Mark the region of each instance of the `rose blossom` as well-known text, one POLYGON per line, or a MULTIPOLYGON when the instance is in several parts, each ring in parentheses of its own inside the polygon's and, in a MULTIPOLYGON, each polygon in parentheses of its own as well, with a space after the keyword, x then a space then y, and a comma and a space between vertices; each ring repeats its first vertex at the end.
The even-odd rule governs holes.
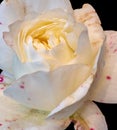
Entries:
MULTIPOLYGON (((56 130, 64 130, 72 120, 75 124, 75 129, 90 129, 107 130, 107 126, 103 115, 97 107, 91 100, 107 102, 116 102, 115 98, 112 94, 116 83, 115 78, 111 79, 111 76, 115 77, 117 75, 110 72, 112 67, 108 66, 104 67, 108 69, 109 73, 106 73, 106 69, 102 72, 100 68, 104 68, 103 62, 107 62, 110 66, 110 59, 104 58, 109 54, 104 49, 110 41, 111 32, 104 33, 98 16, 92 6, 88 4, 83 5, 82 9, 73 10, 69 1, 70 0, 36 0, 32 1, 24 0, 11 0, 5 1, 5 0, 1 3, 0 10, 0 38, 1 40, 0 45, 1 49, 0 54, 0 67, 2 70, 0 83, 1 81, 0 100, 1 104, 0 109, 1 113, 0 118, 0 130, 10 130, 8 129, 17 130, 49 130, 47 129, 56 130), (111 88, 110 92, 105 93, 105 85, 108 81, 106 80, 113 80, 110 84, 111 88), (97 68, 97 63, 102 45, 103 46, 97 68), (101 75, 106 76, 106 79, 100 80, 101 75), (111 94, 113 97, 111 101, 108 96, 111 94), (94 77, 97 70, 98 77, 94 77), (107 38, 106 42, 104 41, 106 36, 107 38), (103 96, 105 94, 109 94, 107 96, 103 96)), ((113 32, 111 42, 113 42, 116 36, 116 32, 113 32)), ((116 56, 112 57, 113 60, 116 56)), ((116 50, 116 46, 114 45, 116 50)))

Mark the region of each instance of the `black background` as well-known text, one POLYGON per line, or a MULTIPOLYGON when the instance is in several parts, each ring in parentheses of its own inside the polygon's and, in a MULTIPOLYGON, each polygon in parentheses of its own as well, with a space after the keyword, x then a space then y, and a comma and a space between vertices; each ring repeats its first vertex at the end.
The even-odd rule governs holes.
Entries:
MULTIPOLYGON (((117 7, 115 2, 117 1, 113 0, 70 0, 72 4, 72 6, 74 9, 79 8, 81 8, 84 3, 90 3, 95 9, 99 16, 101 20, 103 29, 106 30, 117 30, 117 7)), ((115 104, 107 104, 95 103, 98 105, 102 112, 105 116, 108 126, 109 130, 117 130, 117 120, 116 122, 117 118, 116 120, 117 114, 117 105, 115 104)), ((73 128, 73 124, 72 124, 65 130, 74 130, 73 128)), ((0 1, 1 2, 2 0, 0 1)))
MULTIPOLYGON (((101 20, 102 26, 104 30, 113 30, 117 31, 117 7, 115 2, 117 1, 114 0, 70 0, 72 4, 72 6, 74 9, 79 8, 81 8, 84 3, 90 3, 95 9, 99 16, 101 20)), ((106 104, 96 103, 99 107, 102 112, 105 116, 108 126, 108 130, 117 130, 117 104, 106 104)), ((73 128, 73 124, 72 124, 65 130, 74 130, 73 128)))

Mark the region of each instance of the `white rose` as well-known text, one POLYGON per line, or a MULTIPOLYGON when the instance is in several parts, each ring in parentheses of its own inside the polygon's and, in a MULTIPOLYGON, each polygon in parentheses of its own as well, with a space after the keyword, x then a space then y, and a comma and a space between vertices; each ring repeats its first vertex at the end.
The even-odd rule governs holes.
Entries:
MULTIPOLYGON (((4 32, 4 39, 7 44, 13 49, 14 53, 12 63, 12 74, 16 80, 5 90, 5 94, 26 105, 32 108, 43 110, 47 110, 51 111, 59 105, 61 101, 70 95, 84 83, 89 77, 93 75, 94 65, 96 61, 96 57, 100 48, 99 43, 94 45, 94 42, 90 43, 87 27, 83 24, 76 21, 73 15, 73 11, 68 11, 73 9, 69 8, 63 9, 67 4, 63 2, 57 7, 53 5, 52 8, 48 3, 47 12, 45 9, 38 13, 34 10, 29 11, 27 7, 26 8, 23 16, 22 12, 20 12, 20 20, 16 18, 15 23, 9 24, 9 32, 4 32), (23 87, 25 91, 22 91, 22 85, 23 87), (44 99, 40 102, 39 99, 44 99), (14 91, 17 93, 15 95, 14 91), (28 100, 30 97, 30 101, 28 100)), ((30 4, 29 2, 24 4, 30 4)), ((102 44, 103 39, 100 43, 102 44)))
MULTIPOLYGON (((82 9, 77 10, 74 12, 70 4, 69 0, 33 0, 35 1, 21 0, 22 1, 17 0, 11 1, 13 0, 6 1, 4 0, 1 5, 0 9, 1 29, 0 33, 1 43, 0 45, 2 49, 0 53, 0 66, 3 71, 1 75, 7 78, 3 79, 1 76, 1 82, 7 86, 4 91, 1 92, 1 101, 6 101, 0 108, 3 114, 0 117, 1 121, 0 123, 2 127, 6 130, 8 129, 8 127, 14 130, 16 129, 35 130, 49 130, 47 129, 56 130, 62 130, 66 128, 69 124, 72 118, 81 121, 77 113, 70 118, 69 118, 75 111, 81 109, 79 108, 91 107, 94 113, 96 109, 101 114, 97 107, 93 103, 89 102, 85 104, 85 101, 89 99, 89 96, 86 96, 93 80, 93 77, 96 71, 97 65, 98 56, 105 37, 103 30, 100 25, 100 21, 94 9, 88 4, 84 5, 82 9), (16 123, 10 124, 12 123, 5 124, 5 118, 7 115, 11 122, 16 118, 16 123), (9 111, 5 110, 7 108, 7 104, 10 109, 9 111), (12 109, 17 113, 10 113, 12 109), (44 120, 47 118, 47 121, 44 120), (4 11, 4 15, 2 14, 4 11), (9 97, 13 99, 9 99, 9 97), (11 100, 14 99, 15 101, 11 100), (21 103, 22 105, 18 104, 21 103)), ((107 128, 104 118, 100 118, 100 122, 105 122, 100 126, 96 126, 94 122, 93 127, 98 128, 99 127, 106 130, 107 128)), ((83 118, 85 118, 90 110, 86 108, 83 118)), ((92 126, 88 124, 88 127, 92 127, 92 126)), ((83 125, 87 127, 84 122, 83 125)), ((3 91, 3 85, 1 88, 3 91)), ((95 116, 91 121, 95 119, 95 116)))

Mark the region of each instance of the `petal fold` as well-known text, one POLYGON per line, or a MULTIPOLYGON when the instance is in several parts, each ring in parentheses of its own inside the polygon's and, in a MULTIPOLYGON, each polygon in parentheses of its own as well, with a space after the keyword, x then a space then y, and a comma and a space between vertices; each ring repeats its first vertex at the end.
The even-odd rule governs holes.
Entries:
POLYGON ((80 22, 85 24, 88 29, 89 39, 91 43, 91 45, 93 49, 94 53, 98 51, 98 50, 102 45, 105 38, 105 36, 103 30, 101 26, 101 23, 99 18, 98 15, 93 7, 89 4, 84 4, 82 8, 80 9, 78 9, 74 10, 74 15, 76 19, 77 22, 80 22))
POLYGON ((80 108, 82 104, 83 104, 86 99, 87 98, 83 98, 86 97, 87 94, 91 84, 93 80, 93 75, 91 74, 86 81, 77 88, 78 89, 66 98, 53 110, 52 111, 48 116, 49 119, 54 119, 52 118, 56 119, 60 119, 65 117, 69 117, 70 115, 74 113, 74 111, 75 111, 79 108, 80 108))

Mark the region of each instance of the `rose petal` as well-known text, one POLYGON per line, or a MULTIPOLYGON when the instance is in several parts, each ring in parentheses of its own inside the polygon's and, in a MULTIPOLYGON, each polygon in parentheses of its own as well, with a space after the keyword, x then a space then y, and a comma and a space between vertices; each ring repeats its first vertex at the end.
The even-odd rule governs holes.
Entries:
POLYGON ((74 126, 75 130, 81 129, 84 130, 108 130, 107 125, 105 119, 103 115, 97 106, 92 102, 85 102, 84 106, 82 106, 80 110, 78 110, 75 114, 71 116, 71 118, 75 124, 74 126))
MULTIPOLYGON (((56 63, 60 64, 60 65, 64 64, 63 65, 68 63, 68 62, 74 58, 74 54, 72 50, 71 51, 71 47, 70 49, 69 47, 64 39, 61 39, 61 40, 60 44, 53 48, 50 52, 51 57, 53 57, 55 59, 56 63)), ((50 60, 50 64, 53 64, 51 62, 50 60)))
POLYGON ((0 22, 5 25, 7 26, 12 23, 18 20, 23 18, 24 14, 24 8, 21 2, 22 1, 17 0, 13 0, 12 2, 12 0, 8 0, 7 2, 7 0, 3 0, 3 1, 0 6, 0 22))
MULTIPOLYGON (((45 122, 45 119, 49 112, 36 110, 32 109, 29 109, 25 107, 20 104, 19 104, 12 100, 7 97, 4 96, 1 90, 0 91, 0 104, 1 102, 0 109, 0 130, 10 130, 8 129, 17 130, 22 130, 20 129, 27 130, 45 130, 49 130, 47 129, 56 130, 63 130, 68 126, 70 122, 69 119, 59 120, 46 120, 45 122)), ((1 85, 0 88, 2 87, 1 85)))
POLYGON ((77 62, 85 64, 90 64, 92 60, 93 56, 94 57, 92 48, 91 47, 89 39, 88 32, 87 28, 82 24, 80 23, 76 23, 75 25, 74 23, 73 32, 68 33, 66 34, 67 40, 69 45, 72 50, 73 52, 74 50, 74 56, 75 58, 71 58, 75 61, 76 58, 76 62, 77 64, 77 62))
POLYGON ((93 75, 91 74, 85 82, 78 87, 76 91, 67 97, 53 110, 52 111, 48 116, 49 119, 54 119, 52 118, 57 119, 59 119, 67 117, 74 113, 77 109, 81 107, 81 106, 84 102, 86 99, 87 98, 83 98, 86 96, 91 84, 93 80, 93 75))
POLYGON ((12 68, 13 70, 12 66, 12 62, 14 53, 11 49, 11 48, 7 46, 1 37, 0 38, 1 38, 0 41, 0 50, 1 48, 0 53, 0 69, 4 70, 11 74, 13 74, 13 73, 12 70, 13 72, 12 68))
POLYGON ((49 65, 44 61, 45 60, 40 57, 38 59, 39 61, 32 62, 22 63, 21 62, 16 55, 14 58, 13 65, 14 78, 15 77, 17 79, 25 75, 33 73, 39 71, 49 71, 50 68, 49 65))
POLYGON ((82 8, 80 9, 78 9, 74 10, 74 14, 77 21, 78 22, 79 22, 83 23, 87 26, 89 35, 89 39, 91 43, 92 49, 93 47, 94 54, 96 54, 96 53, 103 43, 105 36, 102 28, 100 24, 101 24, 100 20, 96 12, 95 13, 95 9, 89 4, 84 4, 82 8))
POLYGON ((16 22, 12 25, 10 27, 11 32, 10 33, 6 32, 4 32, 4 39, 6 42, 11 48, 8 48, 10 47, 5 48, 6 45, 5 45, 3 50, 6 50, 7 52, 2 53, 2 55, 5 53, 5 55, 10 56, 10 58, 6 58, 1 60, 1 65, 2 63, 5 70, 5 66, 12 67, 12 69, 11 68, 8 70, 12 70, 16 79, 20 78, 21 76, 27 74, 35 72, 41 70, 41 71, 45 71, 49 70, 49 66, 44 59, 45 58, 43 58, 39 55, 37 51, 34 51, 34 47, 33 49, 32 44, 28 44, 30 45, 26 46, 26 50, 30 57, 28 57, 34 60, 31 61, 26 63, 22 63, 20 60, 13 51, 12 49, 13 49, 17 52, 15 41, 12 39, 15 39, 18 34, 18 30, 20 25, 18 25, 22 22, 17 21, 19 22, 16 22), (11 49, 9 50, 11 51, 7 51, 8 50, 7 48, 11 49))
POLYGON ((40 72, 35 72, 35 73, 24 76, 12 84, 10 88, 9 86, 5 91, 5 94, 22 103, 30 107, 38 109, 47 110, 51 110, 57 106, 64 98, 71 94, 87 79, 91 72, 90 67, 85 65, 79 64, 77 65, 69 65, 58 68, 56 70, 48 72, 38 71, 40 72), (70 73, 70 77, 69 75, 70 73))
POLYGON ((115 31, 109 31, 105 32, 106 36, 106 40, 103 48, 101 54, 100 59, 98 65, 98 69, 94 82, 92 86, 91 95, 92 93, 91 97, 92 99, 99 102, 112 103, 117 103, 117 95, 116 93, 117 89, 116 85, 117 86, 117 55, 117 32, 115 31))
POLYGON ((12 74, 13 74, 12 70, 13 72, 12 67, 12 63, 14 52, 13 51, 10 47, 6 45, 5 41, 3 39, 3 31, 6 31, 7 30, 7 26, 6 26, 2 24, 1 26, 0 24, 0 50, 1 48, 0 53, 0 69, 5 70, 7 73, 12 74))
POLYGON ((32 1, 26 0, 24 1, 23 1, 25 8, 25 12, 26 14, 34 12, 39 14, 43 12, 43 11, 47 11, 52 9, 61 8, 65 10, 65 11, 72 12, 73 11, 70 3, 69 0, 42 0, 44 1, 40 0, 34 0, 32 1))
POLYGON ((3 33, 4 31, 8 31, 8 25, 23 17, 23 11, 22 7, 23 9, 21 2, 20 2, 16 0, 12 1, 13 0, 5 1, 5 0, 1 3, 0 8, 0 24, 1 22, 0 27, 0 49, 1 47, 0 56, 0 68, 10 73, 12 73, 12 60, 14 53, 11 48, 7 46, 3 39, 3 33))
MULTIPOLYGON (((39 54, 43 51, 42 49, 42 45, 40 49, 39 48, 39 53, 36 49, 35 50, 32 44, 32 41, 29 40, 28 46, 27 44, 23 46, 25 51, 21 50, 21 54, 24 54, 22 53, 26 52, 28 58, 27 59, 29 60, 28 63, 23 63, 23 64, 19 61, 22 59, 19 53, 19 49, 18 51, 19 46, 16 43, 18 42, 13 39, 17 39, 18 33, 20 29, 20 27, 22 23, 22 21, 18 21, 9 26, 10 30, 10 32, 5 32, 4 35, 4 39, 8 45, 12 47, 15 51, 20 59, 20 60, 16 57, 12 58, 16 60, 13 61, 13 67, 16 79, 21 77, 22 75, 32 73, 36 71, 42 70, 41 71, 49 70, 49 69, 53 67, 50 65, 51 67, 48 66, 48 63, 46 63, 46 59, 50 64, 54 64, 49 62, 52 62, 54 62, 56 65, 55 60, 56 57, 57 60, 56 60, 60 65, 61 61, 63 62, 63 56, 65 60, 66 59, 64 62, 66 62, 66 60, 70 60, 73 56, 69 55, 68 57, 68 55, 71 50, 69 48, 64 48, 65 46, 66 45, 62 44, 60 45, 64 45, 64 47, 62 46, 59 46, 54 49, 50 52, 51 54, 51 56, 49 57, 48 53, 47 56, 45 51, 44 50, 44 54, 39 54), (61 58, 59 54, 55 54, 55 49, 60 51, 61 47, 63 50, 63 47, 65 50, 62 52, 64 55, 61 54, 61 58), (52 54, 55 58, 49 58, 52 56, 52 54), (61 60, 59 62, 57 61, 59 59, 61 60), (42 56, 44 55, 45 57, 42 56), (68 51, 65 51, 66 50, 68 51)), ((45 18, 46 17, 46 20, 52 18, 54 17, 52 16, 58 17, 56 18, 62 17, 62 18, 66 16, 66 15, 65 11, 63 14, 63 10, 55 10, 54 12, 50 11, 50 15, 46 12, 44 16, 45 16, 45 17, 42 16, 42 18, 40 18, 45 20, 45 18)), ((26 26, 25 25, 24 38, 26 34, 27 35, 28 30, 33 26, 31 23, 26 26)))
MULTIPOLYGON (((1 102, 0 109, 1 112, 0 117, 0 124, 3 124, 0 126, 0 130, 1 129, 6 127, 8 130, 7 126, 8 128, 9 124, 15 123, 16 120, 22 119, 28 115, 29 115, 29 112, 31 115, 31 110, 19 104, 14 101, 3 95, 2 91, 0 91, 0 104, 1 102)), ((1 84, 0 86, 2 87, 1 84)))

